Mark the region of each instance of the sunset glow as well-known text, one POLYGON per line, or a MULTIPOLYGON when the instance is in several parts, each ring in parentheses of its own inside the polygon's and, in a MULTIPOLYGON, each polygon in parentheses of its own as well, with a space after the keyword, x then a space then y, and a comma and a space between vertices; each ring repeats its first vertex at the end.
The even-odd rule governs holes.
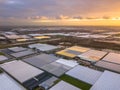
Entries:
POLYGON ((120 26, 120 11, 119 13, 120 7, 120 1, 118 0, 76 0, 76 2, 75 2, 72 0, 63 0, 62 2, 58 0, 25 0, 27 1, 21 0, 0 0, 0 12, 3 12, 1 13, 0 14, 0 25, 73 25, 77 26, 86 25, 90 25, 97 26, 95 25, 106 26, 120 26))

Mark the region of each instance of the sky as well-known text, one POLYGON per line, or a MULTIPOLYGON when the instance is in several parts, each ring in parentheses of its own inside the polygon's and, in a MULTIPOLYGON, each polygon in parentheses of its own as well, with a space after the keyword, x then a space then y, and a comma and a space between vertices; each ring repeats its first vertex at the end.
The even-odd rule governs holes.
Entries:
POLYGON ((103 26, 120 26, 120 0, 0 0, 0 25, 55 25, 71 25, 80 26, 84 25, 103 26))

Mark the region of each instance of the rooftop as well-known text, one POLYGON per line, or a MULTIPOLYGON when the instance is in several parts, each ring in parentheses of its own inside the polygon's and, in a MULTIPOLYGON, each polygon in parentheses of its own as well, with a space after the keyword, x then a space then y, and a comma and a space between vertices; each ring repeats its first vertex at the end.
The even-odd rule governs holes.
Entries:
POLYGON ((107 71, 105 71, 97 81, 92 87, 90 90, 119 90, 120 88, 120 74, 115 73, 107 71))
POLYGON ((59 59, 59 58, 56 57, 48 54, 42 54, 28 58, 27 58, 23 60, 24 61, 36 67, 41 68, 43 66, 55 61, 59 59))
POLYGON ((47 36, 36 36, 33 38, 38 39, 49 39, 51 37, 47 36))
POLYGON ((108 62, 104 61, 102 61, 102 60, 98 62, 94 65, 105 69, 107 69, 112 71, 119 72, 120 74, 120 65, 118 64, 108 62))
POLYGON ((51 87, 56 83, 54 82, 58 80, 59 79, 53 76, 52 77, 45 81, 38 86, 40 86, 45 87, 43 88, 47 89, 51 87))
POLYGON ((9 90, 7 89, 12 90, 14 90, 12 89, 17 90, 25 90, 25 88, 23 87, 9 76, 7 74, 3 73, 4 74, 0 74, 0 82, 1 80, 0 85, 0 90, 9 90))
POLYGON ((27 50, 15 53, 9 54, 12 56, 16 57, 17 58, 22 57, 36 53, 34 51, 29 49, 30 50, 27 50))
POLYGON ((66 82, 62 81, 59 82, 59 83, 54 86, 50 89, 48 90, 80 90, 80 89, 74 86, 73 86, 70 84, 66 82))
POLYGON ((58 59, 56 62, 70 67, 72 68, 78 65, 78 63, 74 60, 70 60, 62 59, 58 59))
POLYGON ((110 53, 101 60, 109 62, 113 63, 120 64, 120 54, 114 53, 110 53))
POLYGON ((98 61, 104 57, 107 53, 107 52, 95 50, 90 50, 80 55, 77 56, 84 60, 94 62, 98 61))
POLYGON ((82 53, 86 52, 87 51, 91 49, 87 48, 76 46, 72 46, 74 47, 67 48, 64 50, 58 52, 55 54, 66 56, 72 58, 76 57, 76 56, 81 54, 82 53))
POLYGON ((42 67, 41 68, 46 71, 58 77, 62 75, 66 72, 72 68, 65 65, 55 62, 52 63, 48 64, 42 67))
POLYGON ((6 56, 0 55, 0 62, 3 61, 8 60, 8 58, 6 56))
POLYGON ((10 47, 12 48, 7 48, 10 50, 14 52, 17 52, 27 50, 27 48, 19 47, 10 47))
POLYGON ((37 43, 39 44, 32 44, 28 46, 31 48, 36 48, 37 50, 44 51, 49 51, 59 48, 57 46, 45 44, 41 44, 37 43))
POLYGON ((22 83, 27 80, 33 77, 43 73, 43 71, 36 68, 24 62, 20 61, 10 61, 12 62, 5 63, 1 65, 1 69, 2 68, 8 73, 20 82, 22 83))
POLYGON ((79 66, 77 66, 66 73, 68 75, 82 81, 92 85, 95 84, 95 83, 99 78, 102 74, 102 72, 91 69, 83 66, 77 65, 79 66))

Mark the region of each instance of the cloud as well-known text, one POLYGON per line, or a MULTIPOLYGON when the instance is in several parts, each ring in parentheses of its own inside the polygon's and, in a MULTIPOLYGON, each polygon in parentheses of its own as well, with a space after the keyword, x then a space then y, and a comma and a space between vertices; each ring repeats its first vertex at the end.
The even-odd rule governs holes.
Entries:
POLYGON ((81 16, 74 16, 73 19, 83 19, 83 17, 81 16))
POLYGON ((119 13, 120 7, 120 0, 74 0, 61 0, 63 1, 57 0, 0 0, 0 17, 5 18, 13 17, 16 18, 24 20, 25 19, 31 20, 34 19, 41 19, 45 20, 50 19, 52 20, 56 19, 60 20, 69 19, 95 19, 99 18, 108 19, 112 17, 119 17, 120 15, 120 11, 119 13))
POLYGON ((59 0, 0 0, 0 2, 3 2, 0 5, 0 11, 2 11, 2 13, 0 13, 0 16, 14 16, 18 17, 38 16, 53 16, 55 17, 60 15, 67 16, 78 16, 80 15, 88 17, 91 16, 101 16, 101 17, 109 14, 110 15, 114 14, 112 12, 117 15, 120 15, 119 11, 120 7, 120 1, 118 0, 75 0, 77 1, 69 0, 62 0, 62 2, 59 0), (12 4, 5 4, 9 2, 9 3, 12 2, 12 4), (111 13, 113 14, 110 14, 111 13))
POLYGON ((70 17, 68 16, 61 15, 57 18, 62 20, 66 19, 70 19, 70 17))
POLYGON ((106 19, 110 19, 112 18, 108 16, 104 16, 101 18, 106 19))

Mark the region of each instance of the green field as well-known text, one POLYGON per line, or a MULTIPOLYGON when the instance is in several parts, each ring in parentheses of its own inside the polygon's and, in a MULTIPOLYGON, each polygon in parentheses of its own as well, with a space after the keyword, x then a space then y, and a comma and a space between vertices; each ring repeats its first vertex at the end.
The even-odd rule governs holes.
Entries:
POLYGON ((2 70, 0 68, 0 73, 2 73, 2 70))
POLYGON ((84 82, 78 80, 67 75, 64 75, 60 77, 60 79, 69 83, 83 90, 89 90, 91 87, 92 86, 84 82))
POLYGON ((4 55, 4 53, 0 52, 0 55, 4 55))

